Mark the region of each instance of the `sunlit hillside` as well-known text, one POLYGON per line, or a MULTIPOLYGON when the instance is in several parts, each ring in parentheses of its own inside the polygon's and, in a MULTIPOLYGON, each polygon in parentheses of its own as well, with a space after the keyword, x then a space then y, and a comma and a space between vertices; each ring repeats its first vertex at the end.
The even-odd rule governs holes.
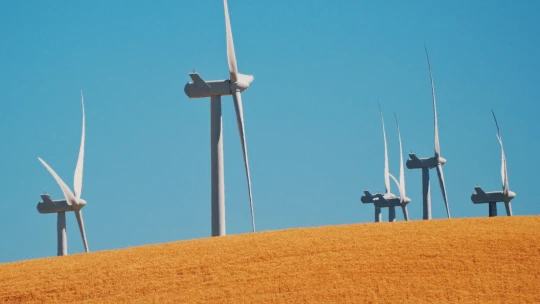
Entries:
POLYGON ((484 218, 361 224, 277 231, 186 241, 118 250, 18 262, 0 265, 0 303, 41 302, 117 302, 234 303, 437 303, 445 302, 460 303, 474 302, 493 303, 540 303, 540 216, 484 218))

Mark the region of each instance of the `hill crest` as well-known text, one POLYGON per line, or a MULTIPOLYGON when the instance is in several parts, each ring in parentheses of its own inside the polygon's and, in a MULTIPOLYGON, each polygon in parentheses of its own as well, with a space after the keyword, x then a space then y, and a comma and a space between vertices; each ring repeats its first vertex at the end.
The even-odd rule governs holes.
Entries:
POLYGON ((41 302, 132 302, 285 303, 344 303, 431 303, 435 302, 540 303, 540 216, 482 218, 359 224, 283 230, 186 241, 99 252, 0 264, 0 303, 41 302))

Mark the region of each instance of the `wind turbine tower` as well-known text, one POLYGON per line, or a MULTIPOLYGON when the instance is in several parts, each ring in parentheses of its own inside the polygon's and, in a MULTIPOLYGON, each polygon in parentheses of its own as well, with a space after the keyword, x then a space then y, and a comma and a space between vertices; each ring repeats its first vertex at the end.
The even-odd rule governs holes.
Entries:
POLYGON ((501 169, 502 187, 502 191, 485 192, 480 186, 475 187, 476 193, 471 195, 471 199, 474 204, 480 204, 489 203, 489 217, 497 216, 497 209, 496 202, 504 202, 507 216, 511 216, 512 214, 511 204, 510 201, 516 196, 515 192, 509 190, 508 177, 506 158, 503 145, 502 139, 496 117, 492 110, 493 117, 497 128, 497 138, 499 142, 501 150, 501 169))
POLYGON ((234 103, 237 121, 237 125, 241 141, 249 194, 252 224, 252 231, 255 232, 254 212, 253 208, 251 184, 245 133, 243 110, 241 93, 246 90, 254 79, 253 75, 245 75, 238 72, 232 33, 228 9, 228 5, 227 0, 224 0, 225 21, 226 27, 227 56, 228 62, 230 79, 206 81, 201 78, 198 73, 190 73, 189 76, 193 81, 186 84, 184 90, 186 94, 189 98, 203 98, 210 97, 211 162, 211 222, 212 236, 221 236, 226 234, 225 215, 225 197, 223 155, 222 108, 221 100, 221 96, 232 95, 234 103))
POLYGON ((442 166, 446 163, 446 159, 440 156, 440 148, 438 130, 438 123, 436 107, 436 102, 434 84, 429 57, 427 49, 425 49, 428 65, 430 76, 434 114, 434 134, 435 132, 434 147, 435 153, 433 157, 425 158, 419 158, 413 153, 408 154, 410 158, 406 163, 407 169, 422 169, 423 211, 423 220, 431 220, 430 182, 429 173, 429 169, 436 168, 438 176, 439 182, 445 205, 448 217, 450 219, 450 214, 442 166))
POLYGON ((64 200, 52 200, 50 196, 45 194, 41 195, 43 201, 38 203, 37 208, 38 212, 43 214, 50 213, 57 213, 57 241, 58 239, 57 252, 58 257, 67 255, 66 219, 65 212, 74 211, 83 241, 85 252, 89 251, 83 222, 82 209, 86 204, 85 200, 81 199, 84 158, 85 130, 84 98, 81 91, 82 107, 82 133, 79 154, 74 176, 74 194, 65 183, 45 161, 38 157, 39 160, 51 174, 61 188, 65 198, 64 200))

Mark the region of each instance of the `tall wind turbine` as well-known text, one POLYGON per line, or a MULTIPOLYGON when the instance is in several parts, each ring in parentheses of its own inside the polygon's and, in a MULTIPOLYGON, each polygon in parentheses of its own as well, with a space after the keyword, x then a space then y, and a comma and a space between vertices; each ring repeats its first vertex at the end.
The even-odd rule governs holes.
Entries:
POLYGON ((37 208, 39 213, 57 213, 57 236, 58 240, 57 253, 58 257, 67 255, 67 247, 66 224, 65 212, 74 211, 83 241, 85 252, 88 252, 88 248, 81 209, 86 205, 86 201, 81 199, 83 174, 84 154, 85 132, 85 123, 84 98, 81 91, 82 107, 82 133, 79 154, 74 176, 74 194, 69 188, 51 167, 42 159, 38 157, 39 160, 51 174, 61 188, 65 199, 52 201, 49 195, 41 195, 43 202, 38 203, 37 208))
POLYGON ((190 73, 189 75, 193 81, 186 84, 184 90, 186 94, 189 98, 199 98, 210 97, 211 143, 211 216, 212 236, 221 236, 226 234, 225 217, 224 170, 223 163, 223 142, 222 119, 221 96, 232 95, 234 103, 237 121, 237 125, 241 141, 249 194, 252 224, 252 231, 255 232, 254 212, 253 208, 251 184, 245 133, 243 110, 241 93, 246 90, 254 79, 253 75, 245 75, 238 72, 228 8, 227 0, 224 0, 225 21, 226 27, 227 56, 229 69, 230 79, 226 80, 205 81, 200 77, 198 73, 190 73))
POLYGON ((511 203, 510 202, 516 195, 516 193, 509 190, 508 177, 506 158, 504 151, 502 140, 497 120, 493 111, 492 112, 493 116, 497 129, 497 138, 499 142, 501 150, 501 169, 502 187, 502 191, 485 192, 480 186, 475 187, 476 193, 471 195, 471 201, 475 204, 489 203, 489 217, 497 216, 497 211, 496 202, 504 202, 507 215, 508 217, 512 215, 511 203))
MULTIPOLYGON (((389 221, 393 223, 396 219, 395 207, 399 206, 403 208, 404 214, 404 218, 408 221, 408 216, 406 210, 406 204, 411 201, 402 193, 403 201, 392 193, 390 187, 390 180, 391 174, 389 173, 387 145, 385 128, 383 115, 379 103, 379 109, 382 123, 385 157, 384 177, 385 181, 385 193, 383 194, 378 193, 373 195, 367 190, 364 191, 364 195, 361 197, 361 201, 365 204, 369 203, 373 203, 375 208, 375 222, 381 222, 381 208, 389 208, 389 221)), ((403 189, 404 187, 404 180, 403 167, 400 174, 400 179, 403 183, 403 189)), ((396 181, 401 194, 401 185, 396 181)), ((401 137, 400 139, 400 152, 401 150, 401 137)), ((401 159, 401 166, 403 166, 402 161, 401 159)))
POLYGON ((423 219, 427 220, 431 219, 430 183, 429 173, 429 169, 436 168, 438 176, 439 182, 445 205, 448 217, 450 219, 450 213, 442 166, 446 163, 446 159, 440 156, 440 148, 438 130, 438 124, 436 106, 436 102, 434 84, 428 53, 426 48, 425 48, 431 83, 434 114, 434 134, 435 132, 434 147, 435 153, 433 157, 427 158, 419 158, 413 153, 408 154, 410 158, 406 163, 407 169, 422 169, 423 208, 423 219))

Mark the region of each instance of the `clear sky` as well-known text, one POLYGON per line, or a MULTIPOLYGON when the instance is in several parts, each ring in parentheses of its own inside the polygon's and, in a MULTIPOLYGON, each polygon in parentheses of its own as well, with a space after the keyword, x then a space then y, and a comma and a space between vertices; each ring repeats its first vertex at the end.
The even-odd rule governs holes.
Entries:
MULTIPOLYGON (((405 156, 413 150, 419 157, 433 156, 433 115, 429 78, 423 43, 429 49, 437 96, 442 156, 447 159, 444 169, 452 217, 487 217, 488 206, 471 204, 470 197, 476 184, 490 191, 501 190, 500 155, 491 109, 497 114, 507 155, 510 189, 518 193, 513 202, 514 215, 540 214, 540 205, 536 196, 540 131, 538 117, 540 97, 540 2, 536 1, 359 1, 355 0, 325 1, 265 1, 229 0, 229 7, 240 73, 255 75, 255 80, 243 96, 247 141, 252 177, 257 231, 373 221, 373 206, 360 204, 361 190, 384 191, 382 131, 377 105, 378 97, 386 119, 391 174, 399 175, 399 152, 393 110, 400 120, 405 156)), ((62 191, 36 157, 43 157, 71 188, 81 135, 80 89, 84 91, 87 117, 86 152, 82 197, 88 202, 83 212, 90 251, 97 251, 210 236, 210 168, 209 99, 188 99, 182 91, 192 69, 208 80, 228 78, 223 3, 219 0, 177 1, 99 1, 12 1, 0 3, 0 245, 0 263, 56 255, 56 214, 39 214, 35 208, 43 192, 61 200, 62 191)), ((232 99, 223 97, 227 234, 249 233, 251 229, 248 194, 232 99)), ((406 170, 407 194, 412 200, 408 211, 412 220, 421 220, 421 170, 406 170)), ((73 213, 67 214, 68 253, 84 251, 73 213)), ((433 218, 446 218, 435 171, 431 171, 433 218)))

